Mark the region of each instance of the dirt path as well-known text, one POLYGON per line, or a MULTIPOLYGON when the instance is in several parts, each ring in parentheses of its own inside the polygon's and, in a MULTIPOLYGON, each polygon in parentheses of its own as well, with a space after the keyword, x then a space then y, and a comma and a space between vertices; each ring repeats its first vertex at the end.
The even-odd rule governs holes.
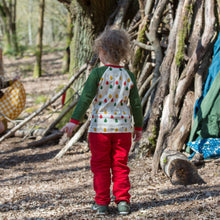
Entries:
MULTIPOLYGON (((0 144, 0 219, 91 219, 101 219, 89 210, 94 200, 94 193, 92 185, 92 174, 90 170, 90 152, 85 151, 86 147, 85 143, 79 143, 70 149, 61 159, 57 160, 53 159, 62 147, 57 144, 49 144, 34 148, 27 145, 34 140, 28 139, 23 139, 13 137, 6 140, 0 144)), ((220 219, 220 169, 219 167, 220 163, 216 160, 211 160, 197 170, 206 183, 202 185, 180 186, 173 186, 167 177, 161 172, 156 176, 151 177, 151 166, 152 158, 135 159, 132 152, 129 160, 131 188, 131 203, 132 213, 124 217, 118 215, 113 200, 110 205, 110 213, 105 219, 189 219, 220 219)), ((51 95, 60 84, 65 83, 68 77, 59 73, 61 66, 61 54, 57 53, 51 57, 45 57, 44 68, 52 72, 45 72, 42 78, 33 80, 29 72, 23 80, 27 94, 27 106, 30 107, 35 103, 36 94, 44 94, 51 95)), ((20 71, 25 64, 27 65, 27 60, 7 60, 4 67, 8 74, 13 74, 13 71, 20 71)), ((33 60, 28 59, 29 65, 33 65, 33 60)))

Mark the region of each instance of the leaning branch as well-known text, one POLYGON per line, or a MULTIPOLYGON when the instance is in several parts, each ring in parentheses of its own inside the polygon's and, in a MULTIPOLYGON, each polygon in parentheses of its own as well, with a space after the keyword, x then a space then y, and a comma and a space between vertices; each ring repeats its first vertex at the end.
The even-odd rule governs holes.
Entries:
POLYGON ((84 64, 77 73, 72 76, 68 84, 57 94, 53 97, 39 109, 24 120, 16 126, 11 129, 10 131, 0 138, 0 143, 5 139, 8 137, 10 137, 13 133, 19 129, 33 118, 36 116, 46 108, 57 100, 71 85, 86 69, 88 64, 84 64))
POLYGON ((69 111, 76 105, 79 99, 78 97, 76 100, 75 100, 71 103, 70 104, 57 118, 57 119, 50 124, 45 131, 43 135, 44 136, 48 135, 49 132, 56 126, 69 111))
POLYGON ((85 131, 88 127, 90 123, 90 117, 80 128, 76 133, 70 140, 66 145, 55 157, 55 159, 59 159, 66 153, 69 148, 73 146, 73 144, 75 144, 81 137, 84 133, 85 131))

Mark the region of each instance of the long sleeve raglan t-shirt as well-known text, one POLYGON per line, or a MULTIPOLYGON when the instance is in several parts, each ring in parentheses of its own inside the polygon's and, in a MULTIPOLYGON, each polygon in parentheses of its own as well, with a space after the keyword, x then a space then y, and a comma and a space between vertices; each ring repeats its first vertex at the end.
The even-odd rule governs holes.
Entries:
POLYGON ((119 66, 106 65, 106 66, 101 67, 93 69, 88 78, 78 103, 75 109, 70 121, 78 124, 82 119, 90 105, 92 101, 92 114, 89 132, 100 133, 123 133, 132 132, 132 115, 134 120, 134 126, 136 130, 142 130, 143 122, 143 115, 141 105, 141 101, 138 92, 134 75, 129 71, 119 66), (130 102, 130 108, 128 103, 130 102))

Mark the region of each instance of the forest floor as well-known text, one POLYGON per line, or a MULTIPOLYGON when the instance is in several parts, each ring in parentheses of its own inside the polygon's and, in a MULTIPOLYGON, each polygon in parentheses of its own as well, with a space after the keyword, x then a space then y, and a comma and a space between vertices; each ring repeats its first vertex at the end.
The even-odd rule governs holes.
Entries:
MULTIPOLYGON (((130 154, 129 161, 131 189, 131 215, 123 216, 118 215, 117 210, 112 198, 110 206, 110 214, 103 217, 98 216, 90 210, 94 200, 94 193, 92 183, 92 174, 90 170, 90 154, 86 142, 80 142, 76 144, 60 159, 53 159, 60 150, 64 147, 57 143, 50 143, 37 147, 32 147, 28 144, 34 141, 32 138, 9 137, 0 144, 0 219, 32 219, 121 219, 185 219, 189 220, 200 219, 220 219, 220 165, 219 160, 210 160, 206 162, 198 168, 198 172, 206 183, 201 185, 196 184, 187 186, 172 185, 170 181, 160 170, 158 174, 152 177, 151 168, 152 157, 137 159, 132 151, 130 154)), ((9 77, 19 74, 26 90, 27 98, 26 108, 19 118, 24 118, 31 113, 27 110, 39 108, 43 103, 36 104, 36 100, 40 96, 52 97, 60 86, 68 83, 68 75, 61 74, 62 62, 62 52, 54 52, 56 53, 43 55, 43 76, 38 79, 33 79, 31 70, 34 65, 34 57, 26 57, 21 59, 5 58, 4 65, 5 73, 9 77)), ((38 126, 47 126, 53 118, 46 120, 45 113, 36 117, 24 127, 30 128, 38 122, 42 123, 38 126)), ((62 100, 53 105, 57 106, 62 100)))

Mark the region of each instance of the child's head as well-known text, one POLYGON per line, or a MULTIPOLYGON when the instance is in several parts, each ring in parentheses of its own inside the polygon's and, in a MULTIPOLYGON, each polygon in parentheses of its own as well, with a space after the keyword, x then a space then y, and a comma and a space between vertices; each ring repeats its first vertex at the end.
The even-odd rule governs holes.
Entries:
POLYGON ((112 64, 119 64, 121 60, 122 61, 126 61, 128 59, 130 50, 130 43, 128 35, 124 30, 120 29, 106 29, 105 31, 101 33, 95 41, 94 48, 95 52, 99 53, 101 49, 103 51, 104 55, 106 61, 112 64))

